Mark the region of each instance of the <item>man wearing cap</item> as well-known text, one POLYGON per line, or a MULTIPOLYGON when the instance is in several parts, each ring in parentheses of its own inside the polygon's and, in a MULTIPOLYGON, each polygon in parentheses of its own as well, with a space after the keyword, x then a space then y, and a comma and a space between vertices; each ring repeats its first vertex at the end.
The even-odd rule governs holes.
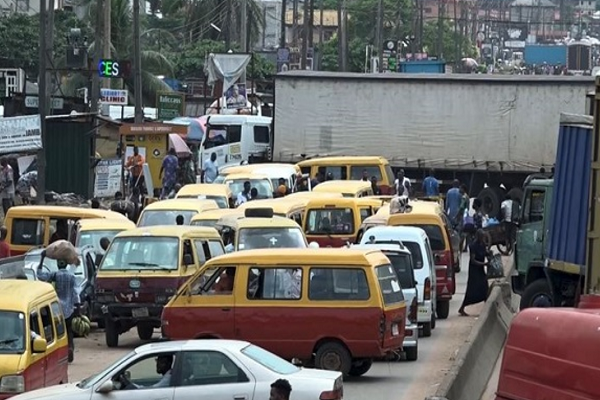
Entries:
POLYGON ((79 295, 77 288, 75 275, 71 271, 67 269, 68 263, 63 260, 57 260, 58 271, 53 272, 43 271, 43 264, 46 254, 44 249, 37 271, 37 275, 40 280, 55 284, 55 289, 61 305, 64 314, 69 347, 68 360, 70 364, 74 358, 74 345, 72 325, 72 321, 73 317, 79 314, 79 306, 80 302, 79 295))

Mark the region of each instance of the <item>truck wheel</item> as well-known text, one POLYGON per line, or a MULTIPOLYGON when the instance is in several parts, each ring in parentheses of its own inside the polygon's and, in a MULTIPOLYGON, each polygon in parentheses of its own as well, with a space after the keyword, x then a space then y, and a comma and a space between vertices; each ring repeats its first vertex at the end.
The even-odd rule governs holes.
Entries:
POLYGON ((362 360, 353 362, 349 372, 348 373, 349 376, 355 376, 355 377, 364 375, 365 373, 369 371, 372 365, 373 361, 372 359, 364 359, 362 360))
POLYGON ((408 361, 416 361, 418 358, 418 346, 413 346, 415 347, 409 347, 405 349, 406 359, 408 361))
POLYGON ((432 326, 431 322, 427 322, 429 323, 423 323, 422 327, 423 337, 430 337, 432 333, 432 326))
POLYGON ((111 320, 107 320, 105 324, 105 335, 106 345, 110 348, 118 347, 119 338, 119 334, 118 327, 117 323, 111 320))
POLYGON ((151 340, 154 332, 154 328, 152 325, 148 324, 138 324, 137 327, 138 337, 142 340, 151 340))
POLYGON ((328 370, 339 371, 348 376, 352 366, 352 359, 350 354, 346 348, 342 344, 335 342, 326 342, 320 346, 317 350, 315 358, 315 364, 316 368, 328 370))
POLYGON ((552 293, 549 284, 545 278, 540 278, 526 287, 521 298, 520 307, 521 310, 532 307, 553 307, 554 303, 552 293))
POLYGON ((450 303, 447 299, 443 301, 438 301, 436 305, 436 310, 437 318, 440 319, 445 319, 448 317, 449 313, 450 303))
POLYGON ((436 327, 436 320, 437 322, 436 314, 434 313, 432 313, 431 322, 431 328, 433 331, 436 327))

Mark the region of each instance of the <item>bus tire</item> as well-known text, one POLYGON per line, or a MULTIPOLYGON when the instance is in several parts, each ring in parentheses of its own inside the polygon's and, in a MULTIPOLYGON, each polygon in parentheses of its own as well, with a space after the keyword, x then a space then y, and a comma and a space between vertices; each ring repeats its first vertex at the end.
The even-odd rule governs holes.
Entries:
POLYGON ((331 370, 342 372, 344 375, 348 375, 352 366, 352 360, 351 355, 347 349, 340 343, 332 341, 328 341, 318 347, 315 357, 315 366, 320 369, 331 370))

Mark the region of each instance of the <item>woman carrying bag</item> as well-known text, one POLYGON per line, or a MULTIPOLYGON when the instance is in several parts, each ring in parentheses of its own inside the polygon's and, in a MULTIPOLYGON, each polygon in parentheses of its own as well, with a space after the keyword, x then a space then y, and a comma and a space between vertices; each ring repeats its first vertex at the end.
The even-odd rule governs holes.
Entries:
POLYGON ((465 311, 465 307, 482 302, 485 302, 488 296, 489 289, 488 282, 488 277, 486 273, 485 267, 490 265, 491 255, 485 241, 485 234, 482 229, 478 229, 475 234, 475 240, 469 245, 470 253, 470 257, 467 286, 465 296, 462 305, 458 311, 461 316, 469 316, 465 311))

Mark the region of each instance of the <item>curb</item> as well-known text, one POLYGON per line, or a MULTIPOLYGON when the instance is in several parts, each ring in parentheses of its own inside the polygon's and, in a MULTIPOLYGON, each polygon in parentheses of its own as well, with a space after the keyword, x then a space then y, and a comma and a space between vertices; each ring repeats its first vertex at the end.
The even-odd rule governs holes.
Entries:
POLYGON ((427 397, 424 400, 479 400, 485 391, 508 334, 508 330, 514 313, 511 308, 511 284, 506 280, 510 278, 513 267, 502 281, 493 284, 493 289, 476 324, 472 330, 465 343, 461 348, 452 367, 438 388, 435 395, 427 397))

